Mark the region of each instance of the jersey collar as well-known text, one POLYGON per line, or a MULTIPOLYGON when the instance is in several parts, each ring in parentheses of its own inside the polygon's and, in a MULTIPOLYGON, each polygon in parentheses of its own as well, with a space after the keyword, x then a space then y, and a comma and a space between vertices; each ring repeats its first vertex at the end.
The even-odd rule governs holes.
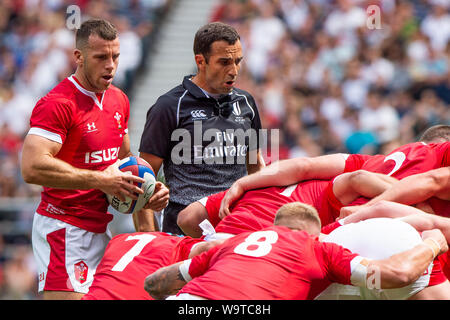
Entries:
POLYGON ((74 74, 72 74, 72 75, 68 77, 68 80, 72 82, 77 89, 82 93, 92 98, 97 106, 101 109, 99 110, 103 110, 102 102, 103 102, 105 91, 103 91, 102 96, 100 101, 95 93, 86 89, 79 84, 74 77, 74 74))

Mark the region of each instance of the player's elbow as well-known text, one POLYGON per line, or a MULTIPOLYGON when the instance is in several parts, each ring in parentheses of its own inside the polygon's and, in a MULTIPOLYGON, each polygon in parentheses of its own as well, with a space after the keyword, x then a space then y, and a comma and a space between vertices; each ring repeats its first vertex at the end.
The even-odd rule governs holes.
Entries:
POLYGON ((349 181, 351 185, 358 185, 368 180, 365 180, 368 178, 370 174, 368 171, 362 170, 358 170, 351 173, 349 177, 349 181))
POLYGON ((447 185, 447 182, 449 178, 448 171, 449 170, 438 169, 440 170, 433 170, 428 172, 427 175, 427 182, 426 184, 429 189, 432 190, 433 194, 437 193, 437 192, 441 191, 441 189, 447 185))
POLYGON ((26 163, 22 162, 21 169, 21 174, 24 181, 29 184, 38 184, 38 176, 36 173, 36 171, 32 169, 31 165, 30 165, 26 163))
POLYGON ((163 293, 159 288, 161 287, 156 284, 158 283, 158 279, 157 272, 154 273, 149 275, 145 278, 144 284, 144 288, 147 293, 153 298, 156 300, 162 300, 166 298, 167 294, 163 293))
POLYGON ((181 230, 186 233, 186 232, 189 228, 190 225, 189 220, 189 206, 179 212, 177 218, 177 223, 181 230))

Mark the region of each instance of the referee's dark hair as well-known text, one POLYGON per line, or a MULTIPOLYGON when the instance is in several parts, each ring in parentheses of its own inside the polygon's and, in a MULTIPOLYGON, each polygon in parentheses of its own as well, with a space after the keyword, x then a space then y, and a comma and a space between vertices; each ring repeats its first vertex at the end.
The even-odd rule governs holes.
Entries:
POLYGON ((81 50, 88 44, 88 40, 90 35, 95 34, 101 38, 105 40, 113 40, 117 38, 118 34, 117 30, 113 24, 105 20, 101 19, 91 19, 82 23, 80 27, 76 32, 76 48, 81 50))
POLYGON ((425 131, 422 135, 419 140, 420 141, 427 143, 438 143, 450 141, 450 125, 435 125, 425 130, 425 131))
POLYGON ((208 63, 208 61, 212 43, 218 41, 225 41, 232 46, 238 40, 240 40, 240 37, 237 31, 231 26, 221 22, 213 22, 207 24, 203 26, 196 32, 194 40, 193 49, 195 55, 200 54, 204 56, 206 63, 208 63))

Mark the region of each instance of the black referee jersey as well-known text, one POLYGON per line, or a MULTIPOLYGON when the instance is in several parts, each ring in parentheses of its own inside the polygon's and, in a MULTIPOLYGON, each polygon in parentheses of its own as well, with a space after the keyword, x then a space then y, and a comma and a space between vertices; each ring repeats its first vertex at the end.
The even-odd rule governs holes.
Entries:
POLYGON ((170 191, 171 202, 187 205, 203 197, 229 188, 234 181, 247 174, 246 165, 246 156, 249 150, 254 150, 260 147, 259 139, 261 123, 257 107, 253 97, 246 91, 234 88, 231 93, 216 99, 210 96, 190 80, 192 75, 184 77, 183 84, 176 87, 160 97, 147 113, 147 118, 140 145, 139 151, 155 155, 164 159, 163 163, 164 175, 170 191))

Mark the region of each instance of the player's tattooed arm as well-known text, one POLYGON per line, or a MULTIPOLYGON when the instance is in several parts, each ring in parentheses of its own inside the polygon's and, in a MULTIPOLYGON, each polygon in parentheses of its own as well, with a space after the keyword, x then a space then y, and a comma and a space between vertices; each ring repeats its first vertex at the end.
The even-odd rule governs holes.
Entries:
POLYGON ((145 290, 156 300, 162 300, 166 298, 171 295, 175 294, 187 283, 179 269, 181 262, 174 264, 159 269, 153 273, 146 277, 144 285, 145 290))

